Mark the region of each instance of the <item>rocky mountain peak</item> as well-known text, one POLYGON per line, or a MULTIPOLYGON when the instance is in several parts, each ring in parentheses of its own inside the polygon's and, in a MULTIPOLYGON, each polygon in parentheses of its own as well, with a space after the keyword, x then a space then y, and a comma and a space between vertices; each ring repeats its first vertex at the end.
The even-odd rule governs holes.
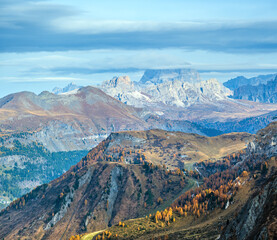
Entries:
POLYGON ((232 95, 232 91, 224 86, 215 79, 211 79, 207 81, 199 81, 198 77, 194 78, 197 74, 193 77, 192 72, 182 69, 175 70, 161 70, 154 72, 147 69, 146 73, 142 79, 148 74, 149 78, 152 73, 153 82, 150 85, 148 80, 144 85, 141 80, 139 84, 133 84, 130 79, 125 77, 117 78, 113 78, 112 80, 105 82, 102 86, 103 91, 123 102, 138 107, 151 106, 155 105, 160 106, 161 103, 172 106, 185 107, 198 103, 204 103, 227 99, 228 95, 232 95), (189 81, 187 81, 182 73, 190 73, 189 81), (196 79, 196 82, 190 81, 192 79, 196 79), (127 85, 130 81, 132 84, 127 85), (176 77, 177 72, 179 75, 176 77), (151 72, 147 73, 147 70, 151 72), (167 76, 167 81, 165 77, 165 76, 167 76))
POLYGON ((115 87, 117 87, 119 85, 131 85, 132 83, 131 78, 130 80, 129 76, 121 76, 117 77, 114 77, 114 78, 110 80, 110 84, 111 84, 115 87))

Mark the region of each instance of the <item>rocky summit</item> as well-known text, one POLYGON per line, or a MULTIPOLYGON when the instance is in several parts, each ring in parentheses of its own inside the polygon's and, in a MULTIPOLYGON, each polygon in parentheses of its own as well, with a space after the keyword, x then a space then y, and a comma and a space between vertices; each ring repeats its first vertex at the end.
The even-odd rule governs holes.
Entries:
POLYGON ((122 77, 114 78, 112 80, 104 82, 101 86, 101 89, 110 95, 127 104, 139 107, 162 105, 160 104, 179 107, 186 107, 200 103, 210 103, 221 100, 226 100, 230 94, 232 96, 232 91, 226 88, 215 79, 211 79, 207 81, 201 81, 198 73, 194 70, 185 69, 169 70, 146 70, 143 76, 139 82, 131 82, 130 78, 126 76, 122 77))

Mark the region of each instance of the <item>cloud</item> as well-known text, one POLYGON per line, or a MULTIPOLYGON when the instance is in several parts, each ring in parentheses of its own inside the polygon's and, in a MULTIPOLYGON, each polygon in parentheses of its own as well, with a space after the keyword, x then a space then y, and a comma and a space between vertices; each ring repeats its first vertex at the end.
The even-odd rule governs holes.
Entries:
POLYGON ((180 48, 205 50, 227 52, 264 52, 277 51, 277 22, 252 23, 245 27, 240 25, 232 26, 225 26, 215 29, 209 27, 201 29, 181 29, 175 28, 173 23, 172 30, 166 27, 159 29, 143 31, 131 31, 131 29, 119 32, 99 33, 90 34, 66 33, 55 33, 47 31, 38 31, 37 27, 28 26, 28 31, 22 31, 15 29, 9 29, 9 31, 1 31, 2 39, 2 43, 0 47, 0 51, 4 52, 21 51, 55 51, 95 49, 111 48, 128 49, 153 49, 179 47, 180 48))
POLYGON ((18 1, 14 4, 9 4, 5 0, 0 15, 0 35, 1 39, 0 52, 53 51, 83 50, 94 49, 146 49, 179 48, 194 50, 205 50, 223 52, 245 52, 249 53, 264 52, 277 52, 277 20, 263 21, 229 21, 225 20, 211 21, 174 21, 170 22, 133 20, 97 20, 87 14, 79 9, 68 5, 57 4, 41 1, 30 1, 23 4, 18 1))

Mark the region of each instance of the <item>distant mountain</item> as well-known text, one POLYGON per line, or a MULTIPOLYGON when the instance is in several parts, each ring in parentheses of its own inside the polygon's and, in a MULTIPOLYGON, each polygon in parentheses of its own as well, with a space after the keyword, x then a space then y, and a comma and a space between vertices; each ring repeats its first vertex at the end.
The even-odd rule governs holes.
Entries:
POLYGON ((274 79, 277 75, 277 74, 269 74, 267 75, 260 75, 256 77, 248 78, 243 77, 245 76, 239 76, 235 78, 231 79, 224 83, 222 84, 226 87, 232 90, 234 90, 242 86, 249 85, 256 86, 260 84, 265 84, 269 81, 274 79))
POLYGON ((258 132, 260 129, 265 127, 272 122, 277 120, 277 111, 273 111, 268 113, 253 117, 249 117, 244 119, 236 119, 219 122, 217 121, 212 121, 206 120, 198 121, 198 124, 209 129, 218 129, 216 130, 223 132, 221 133, 238 132, 246 132, 254 134, 258 132))
MULTIPOLYGON (((167 72, 171 73, 171 70, 167 70, 153 71, 158 75, 152 74, 152 69, 149 73, 145 72, 144 76, 139 83, 133 82, 130 80, 128 76, 120 77, 105 82, 101 85, 101 89, 113 97, 127 104, 138 107, 155 106, 161 106, 163 105, 181 107, 187 107, 194 104, 201 103, 210 103, 221 100, 226 100, 228 96, 233 92, 226 88, 215 79, 211 79, 207 81, 202 81, 197 77, 193 79, 190 74, 189 77, 185 77, 183 70, 176 71, 166 79, 162 73, 167 72), (144 81, 146 75, 148 77, 148 81, 144 81), (158 81, 157 76, 162 78, 158 81), (154 83, 156 84, 149 84, 154 83)), ((195 72, 197 76, 199 75, 195 72)))
MULTIPOLYGON (((163 118, 154 112, 133 107, 125 104, 106 94, 98 88, 88 87, 84 87, 71 94, 61 94, 57 95, 45 91, 38 95, 31 92, 23 92, 12 94, 0 99, 0 128, 3 133, 7 132, 11 133, 29 132, 27 137, 19 135, 17 139, 25 145, 31 141, 37 141, 44 145, 51 152, 82 150, 89 149, 97 144, 112 132, 127 130, 141 130, 155 128, 157 123, 167 121, 163 118), (150 114, 153 114, 157 116, 155 123, 147 122, 144 118, 150 114)), ((205 135, 210 133, 200 126, 193 125, 189 122, 183 122, 181 127, 175 127, 176 131, 182 129, 192 132, 205 135)), ((169 125, 161 124, 161 128, 169 131, 169 125)), ((117 81, 116 86, 120 85, 117 81)))
POLYGON ((141 84, 158 84, 170 81, 174 81, 177 80, 183 82, 188 82, 193 83, 200 82, 200 78, 199 74, 196 70, 192 69, 148 69, 150 70, 146 70, 143 76, 140 81, 141 84))
POLYGON ((29 92, 23 92, 12 94, 0 99, 0 128, 3 132, 7 131, 32 133, 27 140, 21 140, 24 142, 31 140, 35 140, 41 142, 49 151, 64 151, 89 149, 107 136, 110 132, 135 129, 145 129, 145 122, 140 118, 139 114, 141 110, 128 106, 104 93, 99 89, 91 87, 85 87, 80 89, 74 94, 66 95, 62 94, 58 95, 48 92, 43 92, 39 95, 29 92))
MULTIPOLYGON (((103 82, 100 88, 109 95, 117 99, 126 104, 145 109, 142 114, 147 115, 149 114, 158 116, 162 123, 166 119, 182 121, 187 120, 191 122, 206 120, 211 123, 214 122, 228 122, 234 120, 239 121, 246 118, 262 115, 272 111, 277 110, 277 105, 272 105, 243 100, 238 100, 232 99, 228 96, 232 95, 232 91, 225 87, 215 79, 193 83, 186 82, 182 82, 178 80, 171 80, 156 84, 143 84, 139 82, 132 82, 127 75, 122 77, 116 77, 108 81, 103 82)), ((176 127, 176 121, 173 125, 178 129, 183 129, 176 127)), ((163 124, 158 124, 158 126, 166 126, 163 124)))
POLYGON ((198 83, 183 82, 179 80, 170 81, 155 85, 151 85, 142 91, 145 92, 150 96, 151 96, 154 101, 158 103, 161 102, 164 104, 171 106, 184 107, 188 107, 195 104, 201 103, 205 104, 206 103, 210 103, 215 102, 221 100, 226 100, 228 96, 233 92, 226 88, 215 79, 209 79, 211 80, 196 82, 198 83))
POLYGON ((51 91, 55 94, 64 94, 70 92, 71 92, 80 88, 82 87, 80 86, 75 85, 77 84, 71 83, 66 86, 67 87, 61 88, 56 87, 51 91))
MULTIPOLYGON (((31 92, 23 92, 12 94, 0 99, 0 208, 35 187, 49 181, 63 173, 72 165, 76 163, 76 159, 104 139, 112 132, 128 130, 142 130, 156 128, 212 136, 219 135, 220 131, 206 128, 188 121, 182 121, 166 119, 151 112, 129 106, 109 96, 99 89, 91 87, 84 87, 71 94, 55 94, 45 91, 38 95, 31 92)), ((112 82, 117 86, 121 84, 118 78, 112 82)), ((125 85, 129 82, 128 77, 122 80, 125 85)))
POLYGON ((260 84, 256 86, 247 85, 239 87, 238 88, 234 90, 234 93, 232 97, 236 99, 244 99, 257 102, 272 103, 277 103, 277 75, 274 80, 269 81, 265 84, 260 84))

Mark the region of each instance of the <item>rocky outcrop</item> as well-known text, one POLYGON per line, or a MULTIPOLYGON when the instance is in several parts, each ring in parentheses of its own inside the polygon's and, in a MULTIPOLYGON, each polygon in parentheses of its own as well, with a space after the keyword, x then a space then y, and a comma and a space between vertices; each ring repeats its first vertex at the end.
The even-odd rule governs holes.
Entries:
POLYGON ((265 128, 259 131, 258 132, 256 137, 254 141, 250 144, 249 145, 247 149, 249 155, 266 155, 268 158, 272 157, 277 156, 277 122, 273 122, 270 124, 265 128))

